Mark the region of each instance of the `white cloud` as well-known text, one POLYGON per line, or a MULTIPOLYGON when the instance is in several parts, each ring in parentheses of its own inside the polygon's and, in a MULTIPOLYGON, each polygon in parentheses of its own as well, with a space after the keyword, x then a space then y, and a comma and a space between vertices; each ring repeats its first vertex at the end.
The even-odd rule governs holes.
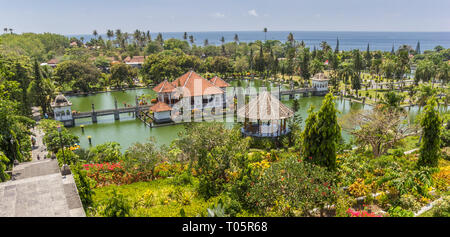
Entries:
POLYGON ((217 12, 209 15, 212 17, 217 18, 224 18, 225 16, 223 13, 217 12))
POLYGON ((258 15, 255 9, 251 9, 253 10, 249 10, 248 13, 250 16, 254 16, 257 17, 258 15))

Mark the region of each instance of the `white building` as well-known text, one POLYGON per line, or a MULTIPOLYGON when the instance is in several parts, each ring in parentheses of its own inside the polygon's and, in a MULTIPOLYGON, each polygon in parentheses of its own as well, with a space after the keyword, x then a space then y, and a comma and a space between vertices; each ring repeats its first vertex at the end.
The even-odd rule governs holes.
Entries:
POLYGON ((189 71, 172 82, 164 81, 152 89, 158 93, 157 98, 159 102, 149 109, 154 113, 154 118, 156 123, 165 121, 171 119, 173 115, 171 111, 172 111, 174 105, 177 104, 191 111, 184 111, 182 113, 191 113, 192 110, 199 111, 203 111, 206 109, 223 108, 224 104, 224 99, 223 95, 225 90, 220 88, 230 86, 220 78, 215 78, 214 83, 202 77, 193 71, 189 71), (216 86, 215 83, 221 84, 216 86))
POLYGON ((74 121, 71 108, 72 104, 64 95, 60 94, 59 94, 51 104, 54 114, 54 118, 55 120, 63 122, 64 126, 74 126, 74 121))
POLYGON ((327 94, 329 90, 328 88, 328 84, 329 80, 327 76, 323 73, 318 73, 314 75, 315 76, 311 79, 312 87, 312 88, 316 88, 315 89, 314 95, 323 95, 327 94))

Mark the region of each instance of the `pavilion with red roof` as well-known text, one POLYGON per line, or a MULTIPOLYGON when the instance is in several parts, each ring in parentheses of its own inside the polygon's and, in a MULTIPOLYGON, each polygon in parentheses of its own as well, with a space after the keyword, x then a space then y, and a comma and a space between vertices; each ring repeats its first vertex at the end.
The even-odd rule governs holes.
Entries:
POLYGON ((224 101, 225 88, 230 85, 216 76, 209 81, 193 71, 189 71, 172 82, 165 80, 152 89, 158 94, 157 97, 158 103, 152 106, 150 109, 154 114, 155 122, 165 121, 171 118, 171 111, 174 105, 180 102, 184 105, 190 105, 190 110, 201 110, 223 107, 225 100, 224 101))

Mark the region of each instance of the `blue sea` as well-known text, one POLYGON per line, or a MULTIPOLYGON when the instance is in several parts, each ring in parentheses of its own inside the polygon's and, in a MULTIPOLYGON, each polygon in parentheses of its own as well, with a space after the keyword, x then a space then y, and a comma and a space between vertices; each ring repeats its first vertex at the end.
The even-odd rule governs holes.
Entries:
MULTIPOLYGON (((285 42, 289 33, 292 32, 296 41, 304 41, 307 46, 313 48, 314 46, 319 48, 322 41, 326 41, 334 49, 336 45, 337 37, 339 40, 339 46, 340 50, 350 50, 355 49, 366 50, 368 44, 370 44, 370 49, 374 50, 391 51, 393 44, 395 49, 404 44, 409 45, 415 50, 418 41, 420 41, 421 51, 428 50, 440 45, 446 48, 450 48, 450 32, 361 32, 339 31, 268 31, 266 35, 266 40, 277 40, 285 42)), ((240 42, 250 42, 258 40, 265 40, 265 33, 261 31, 217 31, 215 32, 186 32, 190 35, 194 35, 195 44, 203 46, 204 39, 208 39, 210 45, 221 45, 220 39, 223 36, 226 42, 234 41, 234 35, 238 34, 240 42)), ((161 32, 164 40, 171 38, 182 39, 184 32, 161 32)), ((90 40, 94 35, 66 35, 69 37, 84 37, 85 42, 90 40)), ((155 39, 158 32, 151 32, 152 39, 155 39)), ((101 36, 106 39, 106 35, 101 36)))

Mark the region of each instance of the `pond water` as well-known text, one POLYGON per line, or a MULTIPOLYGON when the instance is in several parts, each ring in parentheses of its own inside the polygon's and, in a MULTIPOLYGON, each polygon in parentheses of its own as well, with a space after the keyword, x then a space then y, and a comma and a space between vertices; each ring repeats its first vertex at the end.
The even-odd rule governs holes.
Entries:
MULTIPOLYGON (((93 124, 90 118, 76 120, 74 127, 68 129, 80 138, 81 147, 88 148, 89 145, 87 137, 91 136, 93 146, 110 141, 114 141, 120 143, 123 151, 136 142, 145 142, 151 137, 155 138, 156 143, 160 145, 164 144, 169 145, 172 141, 178 137, 178 133, 183 130, 183 125, 174 125, 151 128, 145 126, 143 122, 134 118, 132 113, 120 115, 120 120, 115 121, 113 115, 98 117, 98 123, 93 124), (84 134, 79 125, 84 125, 84 134)), ((68 96, 68 98, 73 104, 72 109, 77 111, 84 112, 91 111, 91 104, 95 104, 95 109, 98 110, 114 108, 114 99, 117 99, 119 107, 124 107, 123 103, 134 105, 136 96, 146 95, 155 96, 155 92, 150 89, 136 89, 134 90, 120 91, 101 93, 85 96, 68 96)), ((318 96, 304 97, 297 95, 299 99, 299 110, 297 113, 303 118, 302 127, 308 115, 307 111, 312 104, 316 109, 320 108, 323 98, 318 96)), ((340 112, 339 117, 354 111, 364 109, 371 109, 371 106, 358 103, 351 103, 347 100, 337 98, 335 101, 336 107, 340 112)), ((281 101, 288 106, 292 108, 293 100, 289 100, 289 96, 283 96, 281 101)), ((418 113, 418 107, 413 107, 409 112, 412 122, 418 113)), ((256 88, 265 84, 258 82, 250 82, 249 85, 256 88)), ((234 124, 233 119, 228 118, 226 124, 229 128, 234 124)), ((346 142, 351 138, 344 130, 342 134, 346 142)), ((232 86, 237 86, 237 82, 232 82, 232 86)), ((232 91, 232 87, 227 90, 232 91)))

